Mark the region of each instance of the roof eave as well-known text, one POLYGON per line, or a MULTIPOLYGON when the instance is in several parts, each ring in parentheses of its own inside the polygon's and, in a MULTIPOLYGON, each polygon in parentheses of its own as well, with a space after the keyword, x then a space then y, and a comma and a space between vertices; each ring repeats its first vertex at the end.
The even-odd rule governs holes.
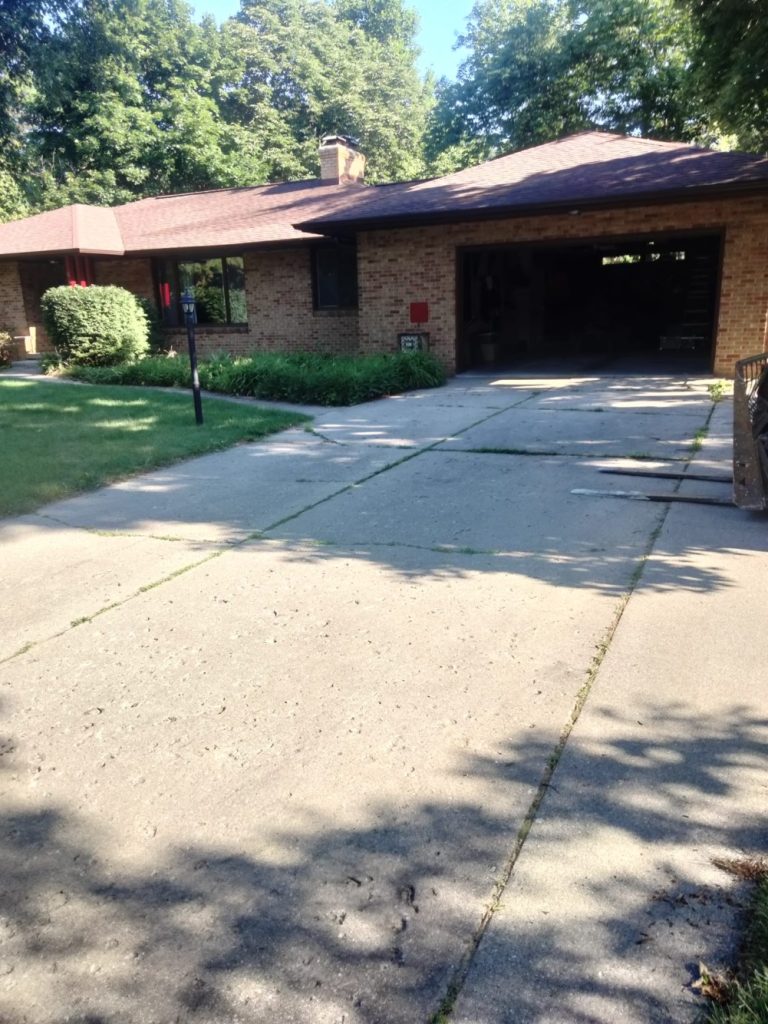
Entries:
POLYGON ((486 221, 592 210, 655 205, 667 205, 682 202, 693 202, 708 198, 746 196, 768 192, 768 181, 758 182, 735 182, 662 191, 657 190, 618 197, 578 198, 538 204, 511 204, 503 206, 466 208, 380 216, 376 217, 336 220, 312 220, 298 223, 293 226, 299 230, 327 235, 372 230, 403 229, 411 227, 486 221))
POLYGON ((85 249, 60 248, 62 249, 35 250, 20 252, 0 252, 0 260, 4 261, 24 259, 52 259, 70 256, 110 256, 118 258, 126 255, 123 250, 83 248, 85 249))
POLYGON ((187 243, 177 246, 128 249, 122 254, 127 258, 178 257, 188 254, 195 255, 203 253, 220 254, 235 254, 247 251, 259 250, 264 251, 303 248, 324 238, 322 234, 307 232, 305 236, 299 238, 281 239, 256 242, 250 241, 221 244, 201 243, 187 243))

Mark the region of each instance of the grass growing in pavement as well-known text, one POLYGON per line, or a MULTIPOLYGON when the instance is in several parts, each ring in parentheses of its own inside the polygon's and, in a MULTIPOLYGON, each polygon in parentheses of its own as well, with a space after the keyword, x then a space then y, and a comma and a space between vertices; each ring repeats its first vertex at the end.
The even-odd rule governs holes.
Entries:
POLYGON ((713 402, 717 403, 721 401, 726 397, 733 394, 733 386, 731 382, 721 379, 708 383, 707 390, 713 402))
POLYGON ((704 441, 707 437, 709 432, 709 427, 706 425, 697 430, 689 450, 694 454, 697 453, 702 449, 704 441))
POLYGON ((738 977, 725 991, 726 1001, 724 1005, 714 1007, 709 1018, 710 1024, 766 1024, 768 1020, 768 864, 761 862, 755 866, 755 877, 759 878, 749 923, 747 928, 738 977))
POLYGON ((204 426, 196 426, 191 397, 124 387, 94 387, 0 379, 0 435, 4 440, 1 465, 0 516, 19 514, 55 500, 188 457, 228 447, 238 442, 257 439, 308 419, 300 415, 208 399, 204 401, 204 426))

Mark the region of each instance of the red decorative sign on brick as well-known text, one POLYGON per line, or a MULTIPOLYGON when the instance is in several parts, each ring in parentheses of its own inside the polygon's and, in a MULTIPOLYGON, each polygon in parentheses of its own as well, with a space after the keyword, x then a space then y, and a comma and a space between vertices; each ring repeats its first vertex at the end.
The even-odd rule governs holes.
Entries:
POLYGON ((414 324, 423 324, 429 322, 429 307, 427 302, 412 302, 410 305, 410 321, 414 324))

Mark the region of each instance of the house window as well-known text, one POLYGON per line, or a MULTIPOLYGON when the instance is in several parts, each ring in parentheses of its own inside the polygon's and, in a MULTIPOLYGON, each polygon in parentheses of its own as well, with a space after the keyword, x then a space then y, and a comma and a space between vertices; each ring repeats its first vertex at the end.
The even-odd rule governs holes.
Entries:
POLYGON ((163 323, 169 326, 178 326, 184 323, 180 302, 181 294, 188 289, 194 295, 197 305, 197 323, 202 324, 246 324, 247 318, 243 257, 237 256, 226 256, 207 259, 167 260, 156 261, 156 271, 159 293, 159 302, 163 323))
POLYGON ((347 243, 341 243, 334 245, 323 245, 315 247, 312 251, 313 289, 314 309, 321 310, 353 309, 357 307, 357 262, 356 245, 347 243))

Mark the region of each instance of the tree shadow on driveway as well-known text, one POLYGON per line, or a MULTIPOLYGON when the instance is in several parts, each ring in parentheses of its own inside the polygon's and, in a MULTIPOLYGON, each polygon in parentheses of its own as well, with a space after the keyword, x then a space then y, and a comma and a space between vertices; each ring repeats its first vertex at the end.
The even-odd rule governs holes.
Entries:
MULTIPOLYGON (((0 824, 2 912, 0 1020, 33 1024, 125 1024, 129 1022, 300 1022, 304 1024, 401 1024, 429 1021, 474 943, 483 915, 505 870, 498 851, 511 852, 521 821, 474 804, 416 801, 407 815, 388 806, 371 807, 368 826, 349 829, 315 816, 282 833, 274 822, 253 822, 255 834, 272 832, 270 853, 231 848, 224 837, 215 847, 198 845, 191 821, 188 844, 154 854, 148 840, 146 861, 126 865, 104 856, 98 826, 43 800, 35 807, 7 805, 0 824)), ((579 844, 599 860, 601 831, 608 823, 648 856, 656 856, 658 885, 647 892, 628 869, 607 886, 583 863, 583 883, 600 912, 595 919, 612 968, 603 979, 590 974, 584 932, 567 938, 538 914, 494 939, 499 966, 516 960, 519 984, 505 993, 504 1021, 539 1021, 542 991, 564 1020, 585 1023, 617 1018, 594 1013, 595 1001, 632 1007, 641 1020, 691 1020, 696 998, 679 993, 690 962, 720 958, 732 948, 732 929, 740 898, 726 882, 704 889, 697 865, 668 862, 669 846, 739 851, 764 848, 768 839, 766 814, 751 818, 729 804, 748 771, 756 776, 764 765, 768 720, 741 706, 698 721, 692 734, 684 707, 648 708, 646 740, 637 742, 635 724, 617 714, 607 717, 602 741, 572 744, 554 779, 521 860, 521 878, 526 879, 525 860, 579 844), (562 774, 576 781, 565 804, 556 797, 562 774)), ((552 750, 535 741, 500 748, 498 759, 468 759, 457 768, 499 790, 542 773, 552 750)), ((519 898, 515 871, 503 901, 513 904, 519 898)), ((6 780, 19 768, 10 749, 4 759, 6 780)))

